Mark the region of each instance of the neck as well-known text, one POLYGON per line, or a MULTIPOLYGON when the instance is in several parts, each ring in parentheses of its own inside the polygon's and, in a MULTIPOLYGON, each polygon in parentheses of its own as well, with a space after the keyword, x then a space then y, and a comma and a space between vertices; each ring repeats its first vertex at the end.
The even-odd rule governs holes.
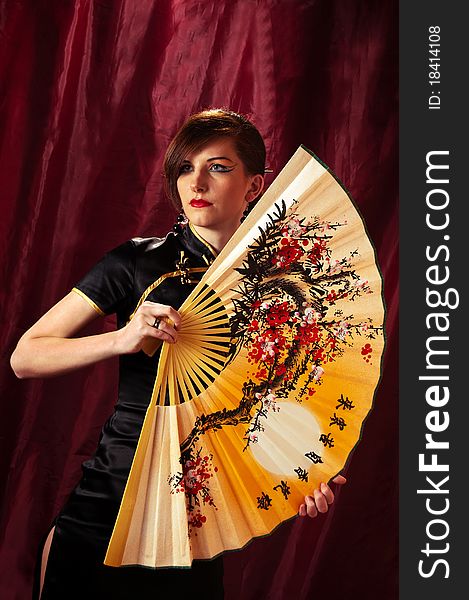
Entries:
POLYGON ((197 225, 190 224, 194 231, 218 253, 221 251, 228 241, 233 235, 234 231, 217 231, 207 228, 202 227, 197 225))

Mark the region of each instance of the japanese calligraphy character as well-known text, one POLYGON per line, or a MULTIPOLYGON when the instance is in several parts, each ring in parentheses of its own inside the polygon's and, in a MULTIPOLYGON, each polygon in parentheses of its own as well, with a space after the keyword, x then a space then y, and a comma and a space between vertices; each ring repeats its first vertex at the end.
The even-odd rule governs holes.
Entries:
POLYGON ((296 468, 298 469, 294 469, 298 476, 298 479, 302 481, 308 482, 308 471, 300 467, 296 468))
POLYGON ((345 428, 346 424, 345 420, 341 417, 337 417, 336 413, 334 413, 334 416, 329 418, 331 419, 330 426, 335 425, 337 425, 341 431, 345 428))
POLYGON ((272 504, 272 500, 268 495, 263 492, 262 492, 261 496, 257 498, 258 503, 257 507, 260 509, 268 510, 269 508, 272 504))
POLYGON ((311 460, 314 464, 323 463, 323 461, 321 457, 319 455, 312 451, 309 452, 305 454, 305 458, 306 457, 311 460))
POLYGON ((334 438, 331 437, 330 431, 327 435, 323 433, 319 438, 319 441, 322 442, 325 447, 334 447, 334 438))
POLYGON ((340 397, 337 400, 338 403, 336 407, 337 410, 340 406, 344 410, 351 410, 355 407, 352 402, 348 397, 344 397, 342 393, 340 397))
POLYGON ((290 494, 291 493, 290 488, 285 481, 281 480, 280 484, 279 484, 272 489, 276 490, 279 489, 283 495, 286 500, 290 494))

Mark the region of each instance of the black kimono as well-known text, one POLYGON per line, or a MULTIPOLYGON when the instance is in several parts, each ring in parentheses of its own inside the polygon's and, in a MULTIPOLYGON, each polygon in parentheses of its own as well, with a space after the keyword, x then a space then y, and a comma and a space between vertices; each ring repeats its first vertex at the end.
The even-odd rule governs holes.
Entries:
MULTIPOLYGON (((195 562, 191 569, 153 569, 142 567, 127 567, 115 568, 104 566, 103 562, 132 463, 147 407, 150 401, 157 370, 158 354, 151 357, 142 352, 120 356, 118 401, 114 412, 103 426, 98 447, 94 455, 83 464, 83 476, 56 520, 41 600, 63 600, 99 598, 103 600, 177 598, 201 593, 204 598, 223 598, 223 580, 222 559, 195 562)), ((106 254, 73 289, 103 315, 117 313, 117 327, 122 328, 139 305, 146 300, 179 307, 214 259, 215 251, 187 225, 180 234, 169 233, 165 238, 132 239, 106 254)))

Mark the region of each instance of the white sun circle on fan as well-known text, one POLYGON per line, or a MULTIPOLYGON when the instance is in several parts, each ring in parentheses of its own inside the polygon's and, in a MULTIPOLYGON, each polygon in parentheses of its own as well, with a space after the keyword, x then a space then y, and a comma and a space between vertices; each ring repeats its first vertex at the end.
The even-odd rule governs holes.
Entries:
POLYGON ((267 471, 288 476, 293 474, 293 470, 299 467, 308 470, 313 463, 305 455, 311 452, 321 455, 324 450, 324 446, 319 440, 321 433, 317 420, 310 411, 298 404, 287 402, 276 402, 278 412, 269 411, 267 417, 260 419, 264 430, 256 433, 258 442, 248 445, 256 461, 267 471))

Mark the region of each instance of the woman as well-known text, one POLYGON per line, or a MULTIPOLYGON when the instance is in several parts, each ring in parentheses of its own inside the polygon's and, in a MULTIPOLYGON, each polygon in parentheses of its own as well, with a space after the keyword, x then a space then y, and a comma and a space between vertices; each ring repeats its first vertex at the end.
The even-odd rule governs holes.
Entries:
MULTIPOLYGON (((56 520, 44 546, 41 565, 42 600, 89 597, 112 598, 156 598, 171 593, 189 593, 201 584, 205 597, 223 597, 221 558, 195 563, 192 569, 151 570, 138 567, 110 568, 102 564, 127 479, 156 374, 157 361, 140 350, 148 337, 177 344, 180 319, 177 309, 237 228, 243 215, 263 191, 266 147, 257 129, 243 116, 226 110, 212 109, 191 116, 176 134, 167 151, 164 164, 167 192, 174 205, 184 213, 179 226, 164 238, 133 239, 111 251, 58 303, 24 334, 12 356, 11 364, 18 377, 46 377, 64 373, 118 355, 120 359, 119 399, 114 412, 104 425, 96 454, 83 464, 83 476, 56 520), (117 314, 117 330, 95 336, 73 337, 88 323, 100 315, 117 314)), ((326 512, 335 497, 330 487, 323 483, 299 508, 299 515, 314 517, 318 512, 326 512)), ((346 480, 340 476, 334 482, 343 484, 346 480)))

